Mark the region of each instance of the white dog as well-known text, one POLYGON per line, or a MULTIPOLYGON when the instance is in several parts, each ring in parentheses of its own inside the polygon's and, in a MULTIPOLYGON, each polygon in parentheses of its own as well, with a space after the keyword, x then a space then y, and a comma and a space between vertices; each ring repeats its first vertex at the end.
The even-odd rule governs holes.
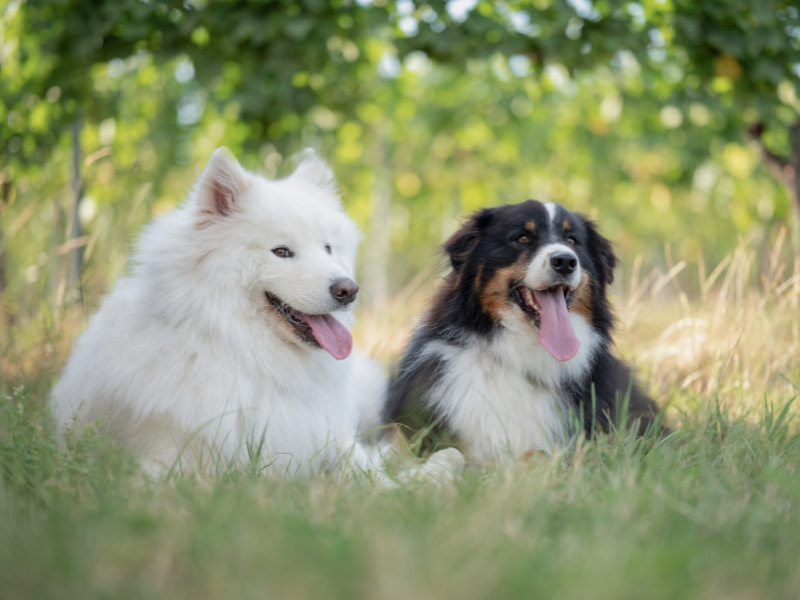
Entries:
POLYGON ((175 468, 215 469, 255 458, 265 470, 283 475, 348 463, 366 471, 378 467, 380 461, 356 442, 361 406, 368 414, 379 415, 386 385, 376 365, 350 355, 353 340, 345 324, 358 290, 354 277, 354 260, 360 233, 343 211, 331 170, 319 157, 308 156, 289 178, 273 181, 244 171, 226 149, 216 150, 185 205, 149 224, 137 246, 131 276, 120 280, 79 340, 53 393, 56 415, 61 435, 76 416, 82 423, 97 421, 156 474, 175 468), (355 382, 349 370, 357 368, 362 367, 355 382))

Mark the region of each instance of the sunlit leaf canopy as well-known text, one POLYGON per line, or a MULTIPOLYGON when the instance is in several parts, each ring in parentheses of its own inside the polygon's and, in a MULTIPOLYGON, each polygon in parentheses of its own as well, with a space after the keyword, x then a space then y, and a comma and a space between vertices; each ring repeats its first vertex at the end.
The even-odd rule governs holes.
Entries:
POLYGON ((9 206, 2 218, 7 269, 17 275, 7 292, 19 302, 36 302, 50 296, 66 240, 65 216, 74 201, 71 137, 77 126, 80 139, 84 199, 79 210, 85 230, 86 280, 98 286, 121 271, 134 231, 152 216, 179 203, 214 147, 227 144, 248 168, 271 175, 286 173, 289 156, 308 145, 319 148, 335 167, 347 208, 366 232, 365 263, 389 244, 390 283, 395 290, 436 261, 436 247, 465 213, 480 207, 533 198, 557 201, 595 217, 626 259, 642 252, 647 261, 719 259, 748 231, 768 239, 790 216, 791 198, 760 161, 758 147, 746 137, 747 125, 761 124, 765 148, 779 156, 790 153, 790 131, 800 112, 800 18, 793 2, 688 1, 596 2, 589 0, 517 2, 390 2, 254 1, 29 0, 7 2, 3 13, 0 168, 9 190, 9 206))

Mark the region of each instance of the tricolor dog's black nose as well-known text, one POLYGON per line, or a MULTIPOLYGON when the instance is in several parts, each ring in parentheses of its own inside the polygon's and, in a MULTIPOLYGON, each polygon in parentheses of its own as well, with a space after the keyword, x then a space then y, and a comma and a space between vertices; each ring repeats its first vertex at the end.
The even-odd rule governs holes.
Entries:
POLYGON ((333 283, 330 288, 330 293, 340 304, 345 305, 349 304, 355 300, 359 289, 359 287, 356 282, 351 279, 340 279, 333 283))
POLYGON ((573 253, 561 252, 552 255, 550 261, 552 268, 558 273, 565 276, 574 272, 577 266, 577 258, 573 253))

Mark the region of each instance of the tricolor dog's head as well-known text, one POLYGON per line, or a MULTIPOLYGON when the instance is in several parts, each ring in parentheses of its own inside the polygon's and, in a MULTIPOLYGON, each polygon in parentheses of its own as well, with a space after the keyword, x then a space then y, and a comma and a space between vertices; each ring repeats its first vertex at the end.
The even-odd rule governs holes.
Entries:
POLYGON ((580 214, 574 213, 557 204, 531 201, 478 211, 445 244, 455 275, 451 280, 451 290, 464 300, 459 321, 463 326, 469 320, 474 330, 490 332, 499 326, 517 326, 521 321, 538 335, 538 342, 558 361, 567 361, 577 354, 580 344, 571 324, 570 314, 578 314, 600 333, 607 333, 611 325, 606 288, 612 281, 616 260, 609 242, 599 234, 595 225, 580 214))
POLYGON ((220 250, 205 261, 216 261, 213 267, 215 273, 227 268, 225 276, 235 282, 283 338, 297 344, 323 348, 338 360, 348 356, 352 347, 352 339, 347 329, 332 313, 347 311, 352 307, 358 291, 354 276, 355 253, 360 236, 355 225, 343 211, 332 172, 326 163, 310 151, 291 176, 281 180, 271 180, 245 171, 227 149, 219 148, 211 157, 197 185, 194 202, 197 235, 203 237, 204 248, 215 247, 220 250))

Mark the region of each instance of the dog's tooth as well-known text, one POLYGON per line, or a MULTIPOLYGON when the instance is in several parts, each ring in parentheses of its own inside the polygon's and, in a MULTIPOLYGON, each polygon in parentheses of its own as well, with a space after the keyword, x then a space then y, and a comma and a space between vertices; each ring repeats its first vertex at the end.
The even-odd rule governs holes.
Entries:
POLYGON ((535 303, 534 302, 533 297, 530 288, 525 287, 525 297, 526 303, 530 305, 535 303))
POLYGON ((525 300, 527 305, 538 311, 539 307, 536 301, 531 289, 525 286, 525 300))

